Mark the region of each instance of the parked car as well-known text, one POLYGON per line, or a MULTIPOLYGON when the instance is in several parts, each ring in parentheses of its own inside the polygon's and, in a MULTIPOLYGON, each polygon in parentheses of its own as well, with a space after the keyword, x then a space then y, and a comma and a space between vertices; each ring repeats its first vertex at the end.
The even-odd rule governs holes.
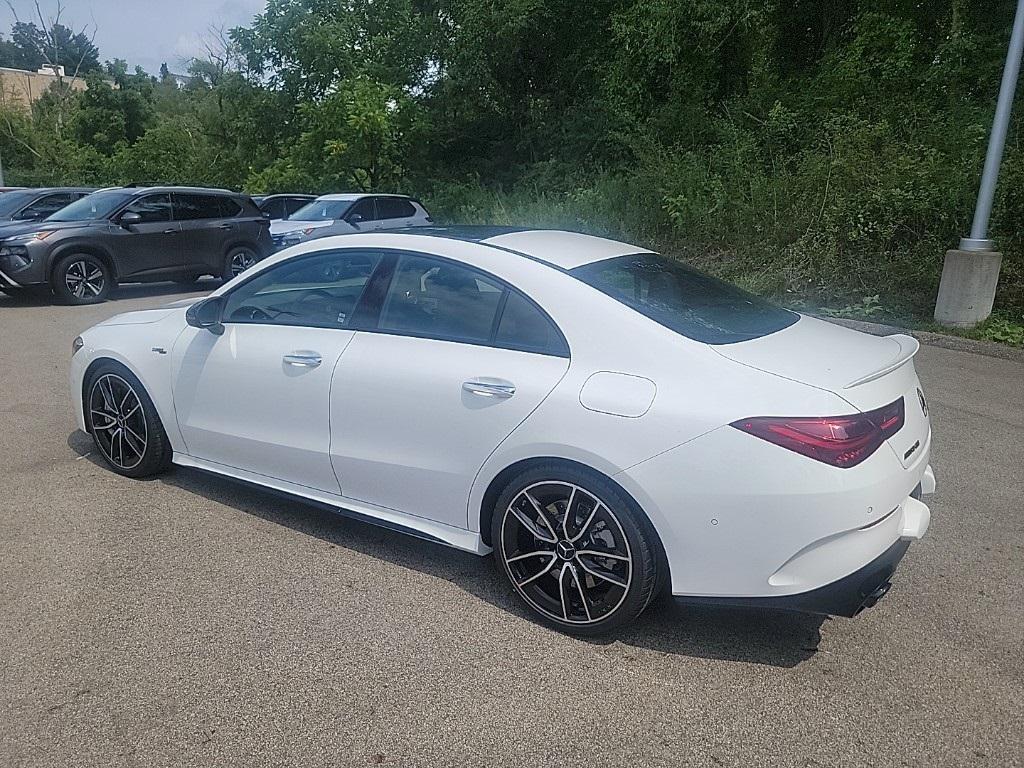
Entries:
POLYGON ((265 216, 273 221, 286 219, 309 203, 316 199, 316 195, 296 194, 276 194, 263 196, 253 196, 253 200, 265 216))
POLYGON ((4 227, 12 223, 19 224, 28 221, 36 221, 45 219, 75 201, 95 191, 95 188, 71 187, 52 187, 9 191, 0 196, 0 235, 4 231, 4 227))
POLYGON ((269 223, 249 197, 224 190, 180 187, 124 188, 102 189, 71 204, 43 221, 24 224, 18 230, 0 233, 0 282, 6 292, 29 286, 48 286, 59 299, 72 304, 103 302, 115 283, 169 280, 190 284, 204 274, 229 279, 263 259, 271 250, 269 223))
POLYGON ((361 231, 371 231, 375 229, 432 226, 433 220, 420 201, 407 196, 375 194, 329 194, 318 198, 293 214, 289 219, 272 223, 271 230, 276 250, 287 247, 307 239, 361 231))
POLYGON ((112 471, 131 477, 148 477, 175 463, 254 483, 477 554, 494 551, 498 570, 526 605, 553 626, 582 635, 608 630, 636 618, 663 588, 688 601, 779 607, 851 616, 883 595, 910 542, 925 535, 931 514, 921 498, 935 490, 928 410, 912 360, 919 344, 909 336, 874 337, 789 311, 637 246, 563 231, 425 230, 321 238, 276 255, 197 302, 123 314, 89 329, 73 342, 70 385, 78 421, 112 471))

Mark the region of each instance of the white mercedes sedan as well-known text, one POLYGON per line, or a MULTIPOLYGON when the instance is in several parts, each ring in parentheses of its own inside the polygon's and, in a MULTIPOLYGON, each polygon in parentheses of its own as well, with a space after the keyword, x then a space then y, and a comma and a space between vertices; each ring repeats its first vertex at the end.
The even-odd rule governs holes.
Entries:
POLYGON ((119 315, 86 331, 74 341, 70 379, 74 412, 112 470, 128 477, 147 477, 177 464, 248 482, 479 555, 494 552, 497 568, 521 600, 543 620, 569 633, 598 634, 633 620, 662 592, 690 602, 770 606, 851 617, 883 596, 910 542, 924 536, 931 516, 921 497, 934 492, 928 410, 912 360, 919 344, 910 336, 875 337, 793 313, 640 247, 570 232, 484 228, 440 228, 347 235, 314 240, 270 257, 201 300, 119 315))

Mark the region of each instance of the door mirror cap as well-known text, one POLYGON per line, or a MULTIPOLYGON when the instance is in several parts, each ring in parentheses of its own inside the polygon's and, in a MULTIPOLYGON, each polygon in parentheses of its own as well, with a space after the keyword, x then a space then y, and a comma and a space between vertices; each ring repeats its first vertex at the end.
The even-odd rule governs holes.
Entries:
POLYGON ((125 212, 119 218, 118 223, 125 228, 139 223, 143 220, 140 214, 133 212, 125 212))
POLYGON ((189 326, 208 330, 216 335, 222 335, 225 328, 221 322, 221 316, 224 302, 222 296, 214 296, 193 304, 186 312, 186 321, 189 326))

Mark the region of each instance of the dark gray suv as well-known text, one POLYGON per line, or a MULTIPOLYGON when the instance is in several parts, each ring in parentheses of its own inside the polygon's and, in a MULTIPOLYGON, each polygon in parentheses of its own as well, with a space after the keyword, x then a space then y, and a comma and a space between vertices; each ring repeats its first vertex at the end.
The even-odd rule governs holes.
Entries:
POLYGON ((103 189, 74 202, 44 220, 0 232, 0 288, 10 293, 27 286, 48 286, 59 299, 74 304, 103 302, 116 283, 170 280, 189 284, 205 274, 230 279, 269 254, 272 248, 268 222, 249 197, 224 190, 178 187, 122 188, 103 189))

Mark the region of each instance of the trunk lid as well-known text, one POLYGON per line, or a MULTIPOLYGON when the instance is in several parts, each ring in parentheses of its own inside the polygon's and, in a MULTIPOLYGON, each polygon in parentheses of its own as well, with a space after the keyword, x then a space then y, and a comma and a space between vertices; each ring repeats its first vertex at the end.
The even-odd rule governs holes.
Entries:
POLYGON ((740 364, 833 392, 859 411, 869 411, 886 405, 903 396, 906 424, 887 441, 905 468, 912 467, 926 452, 931 434, 926 405, 912 359, 920 346, 915 338, 901 334, 885 337, 877 337, 803 315, 798 322, 782 330, 754 340, 711 346, 717 353, 740 364))

